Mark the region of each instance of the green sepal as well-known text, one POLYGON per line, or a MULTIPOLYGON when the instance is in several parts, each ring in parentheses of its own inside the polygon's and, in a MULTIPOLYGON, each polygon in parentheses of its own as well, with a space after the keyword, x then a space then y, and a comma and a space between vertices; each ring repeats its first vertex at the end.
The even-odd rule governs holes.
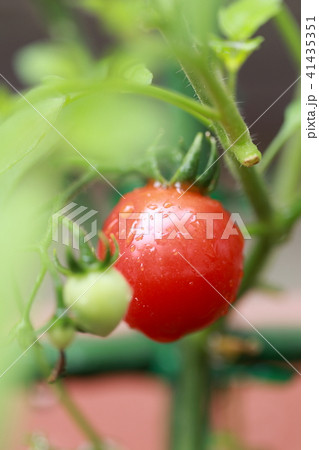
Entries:
POLYGON ((96 262, 96 256, 93 247, 92 247, 87 243, 89 242, 85 242, 85 235, 81 229, 79 228, 80 229, 79 242, 80 258, 79 256, 79 265, 83 265, 84 267, 88 267, 95 262, 96 262))
POLYGON ((109 264, 110 265, 114 264, 115 262, 118 258, 120 253, 119 248, 118 242, 117 241, 114 235, 115 234, 111 234, 110 236, 114 244, 115 248, 115 249, 111 257, 109 264))
POLYGON ((71 247, 67 247, 66 252, 66 259, 68 267, 71 271, 73 273, 80 273, 82 270, 83 272, 83 264, 81 264, 81 261, 76 259, 72 250, 71 247))
POLYGON ((112 235, 111 233, 110 237, 114 243, 115 249, 113 253, 111 251, 110 244, 108 238, 101 232, 99 232, 99 237, 104 245, 105 247, 105 256, 103 260, 99 262, 99 268, 101 269, 105 269, 110 266, 113 265, 118 258, 119 256, 119 248, 118 243, 113 233, 112 235))
POLYGON ((186 181, 192 182, 196 177, 198 169, 200 159, 202 142, 203 138, 203 134, 198 132, 191 146, 185 156, 180 167, 177 170, 171 179, 169 184, 174 184, 178 182, 188 182, 186 181))
POLYGON ((72 270, 62 265, 59 260, 57 254, 56 249, 54 249, 53 254, 53 261, 56 268, 58 272, 62 273, 63 275, 70 276, 73 274, 72 270))
POLYGON ((210 133, 206 133, 205 137, 208 141, 210 145, 210 151, 207 163, 205 168, 201 175, 199 175, 194 185, 208 192, 210 192, 214 190, 216 186, 219 179, 220 171, 220 166, 218 154, 217 149, 217 144, 215 138, 210 135, 210 133))
POLYGON ((147 170, 148 172, 151 177, 152 178, 157 181, 161 182, 163 184, 167 184, 167 181, 163 176, 161 172, 159 167, 158 162, 156 155, 156 150, 163 135, 163 132, 160 132, 157 136, 154 141, 148 148, 146 152, 147 156, 147 162, 146 160, 147 170))

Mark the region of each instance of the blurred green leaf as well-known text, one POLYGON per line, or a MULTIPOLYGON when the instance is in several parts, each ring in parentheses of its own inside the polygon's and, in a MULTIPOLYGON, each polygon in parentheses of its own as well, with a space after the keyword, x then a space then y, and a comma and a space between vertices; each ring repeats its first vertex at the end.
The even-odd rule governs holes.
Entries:
POLYGON ((80 0, 80 5, 92 14, 94 14, 108 32, 123 37, 129 38, 137 34, 139 30, 143 25, 143 20, 146 12, 147 0, 108 0, 106 3, 105 0, 80 0))
POLYGON ((288 139, 300 128, 301 123, 301 119, 300 114, 301 106, 300 97, 291 102, 288 106, 285 111, 284 120, 279 131, 269 146, 264 153, 263 159, 259 169, 264 172, 288 139))
POLYGON ((258 29, 261 26, 278 13, 280 8, 281 0, 238 0, 232 3, 228 7, 224 8, 219 11, 219 22, 221 30, 230 40, 245 40, 252 36, 258 29))
POLYGON ((83 46, 73 42, 36 42, 22 48, 15 56, 14 65, 20 79, 25 83, 30 85, 34 85, 41 82, 46 76, 57 76, 65 78, 77 77, 90 71, 94 62, 91 56, 83 46))
POLYGON ((218 31, 213 28, 218 24, 214 24, 220 4, 219 0, 209 0, 211 1, 203 0, 174 0, 177 6, 174 17, 172 19, 172 24, 174 28, 179 26, 180 22, 185 22, 190 32, 195 39, 205 45, 207 40, 208 34, 215 31, 218 31), (182 16, 183 20, 180 20, 182 16))
POLYGON ((285 111, 284 122, 281 129, 281 132, 288 136, 292 134, 300 125, 301 120, 300 116, 301 104, 301 102, 299 98, 289 104, 285 111))
POLYGON ((1 144, 0 163, 0 174, 11 168, 30 153, 37 149, 39 144, 51 128, 48 122, 54 123, 65 101, 65 97, 59 97, 55 98, 48 98, 35 105, 40 114, 27 104, 17 111, 0 125, 0 140, 1 144))
POLYGON ((237 72, 245 62, 250 55, 260 46, 263 41, 263 37, 257 37, 253 39, 248 40, 244 42, 236 42, 224 40, 214 37, 209 43, 219 58, 225 65, 228 70, 232 72, 237 72))
POLYGON ((97 61, 92 58, 84 47, 72 42, 39 42, 25 47, 16 55, 15 62, 15 66, 21 80, 25 83, 31 85, 35 85, 45 81, 46 84, 52 82, 55 78, 76 79, 84 78, 94 80, 101 80, 107 78, 120 78, 144 84, 150 84, 152 81, 152 74, 145 66, 130 53, 126 52, 118 52, 110 56, 104 57, 97 61))
POLYGON ((104 172, 121 171, 132 164, 143 160, 146 156, 146 150, 161 128, 166 129, 166 138, 170 134, 169 115, 167 115, 167 107, 144 98, 131 95, 104 93, 100 91, 85 95, 67 105, 63 110, 59 118, 57 127, 76 149, 72 148, 69 144, 61 140, 57 149, 58 153, 59 164, 66 164, 72 168, 74 164, 89 167, 87 160, 104 172))
POLYGON ((134 59, 134 57, 127 54, 120 54, 118 53, 99 62, 100 68, 103 64, 105 67, 105 78, 122 79, 133 82, 145 85, 148 85, 152 83, 153 75, 145 66, 144 64, 134 59))
POLYGON ((16 97, 6 88, 1 86, 0 89, 0 123, 13 111, 15 103, 16 103, 16 97))

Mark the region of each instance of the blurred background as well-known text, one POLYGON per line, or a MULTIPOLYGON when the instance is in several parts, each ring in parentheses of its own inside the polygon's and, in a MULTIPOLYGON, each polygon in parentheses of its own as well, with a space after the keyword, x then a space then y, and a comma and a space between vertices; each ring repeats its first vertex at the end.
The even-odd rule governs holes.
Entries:
MULTIPOLYGON (((68 351, 68 374, 66 382, 71 394, 99 431, 122 448, 130 450, 164 450, 168 441, 172 391, 171 384, 175 382, 179 353, 175 344, 162 345, 151 342, 121 325, 110 341, 79 337, 68 351), (126 338, 131 335, 129 358, 126 338)), ((211 448, 219 450, 296 450, 300 448, 300 379, 236 312, 232 311, 226 319, 230 337, 228 341, 215 339, 216 369, 213 375, 210 421, 214 435, 211 448), (246 349, 243 356, 238 357, 238 347, 246 349)), ((264 286, 249 292, 238 304, 241 313, 259 329, 297 367, 299 367, 300 337, 299 333, 300 311, 300 228, 298 224, 289 239, 273 254, 263 279, 264 286)), ((15 440, 7 449, 84 449, 83 437, 44 383, 34 383, 38 373, 31 371, 29 386, 20 389, 13 407, 16 419, 11 424, 15 440)), ((240 73, 238 87, 239 106, 248 125, 254 121, 298 76, 272 22, 268 23, 257 32, 265 38, 261 48, 250 57, 240 73)), ((54 6, 54 1, 0 0, 0 71, 19 91, 29 87, 28 74, 22 76, 24 65, 20 50, 35 42, 48 42, 51 38, 48 15, 54 6)), ((72 8, 72 14, 94 59, 100 57, 117 43, 115 38, 93 15, 81 8, 72 8)), ((250 130, 261 151, 266 148, 279 129, 283 119, 283 113, 293 94, 290 90, 250 130)), ((86 205, 98 211, 99 226, 118 198, 104 183, 96 183, 91 190, 76 199, 78 203, 86 205)), ((220 188, 215 195, 224 201, 230 210, 236 205, 249 216, 245 202, 234 181, 223 166, 220 188)), ((168 63, 156 76, 155 82, 188 93, 189 86, 177 67, 168 63)), ((40 325, 52 314, 54 299, 48 280, 41 290, 35 305, 34 322, 40 325)), ((171 119, 177 126, 172 135, 178 137, 187 126, 196 131, 198 125, 182 113, 169 109, 171 119)), ((121 193, 130 190, 144 181, 131 177, 125 178, 115 178, 121 193)), ((298 21, 300 20, 300 1, 286 0, 287 4, 298 21)), ((46 344, 46 352, 53 363, 56 357, 55 351, 46 344)), ((85 117, 79 117, 79 129, 86 123, 85 117)), ((4 81, 0 79, 0 87, 10 90, 4 81)), ((134 124, 142 130, 144 125, 137 120, 134 124)), ((154 111, 162 120, 164 111, 154 111)), ((80 134, 73 137, 79 141, 84 137, 80 134)), ((149 134, 156 132, 151 123, 149 134)))

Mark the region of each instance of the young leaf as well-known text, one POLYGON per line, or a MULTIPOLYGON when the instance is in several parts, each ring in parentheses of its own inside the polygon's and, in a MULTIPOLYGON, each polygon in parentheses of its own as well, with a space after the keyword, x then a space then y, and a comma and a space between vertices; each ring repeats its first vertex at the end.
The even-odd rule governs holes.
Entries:
POLYGON ((219 22, 221 30, 230 40, 245 40, 251 37, 258 29, 261 26, 278 13, 280 8, 281 0, 237 0, 226 8, 220 10, 219 15, 219 22))
POLYGON ((248 40, 244 42, 239 42, 223 40, 216 37, 210 40, 209 45, 215 52, 219 58, 224 64, 227 69, 231 72, 237 72, 251 54, 260 46, 263 41, 263 37, 257 37, 253 39, 248 40))
POLYGON ((100 64, 105 65, 106 77, 111 78, 118 79, 122 79, 140 84, 147 85, 152 84, 153 75, 145 66, 144 64, 136 60, 129 55, 125 54, 116 54, 111 57, 109 57, 104 60, 100 61, 99 65, 100 64))

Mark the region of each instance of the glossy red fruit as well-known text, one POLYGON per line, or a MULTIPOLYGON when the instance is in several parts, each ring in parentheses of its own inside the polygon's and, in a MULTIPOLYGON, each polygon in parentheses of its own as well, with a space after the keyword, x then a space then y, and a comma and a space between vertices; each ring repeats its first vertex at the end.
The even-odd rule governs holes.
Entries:
MULTIPOLYGON (((134 293, 125 319, 130 326, 141 331, 154 340, 165 342, 176 340, 186 334, 197 330, 210 324, 228 311, 229 303, 234 301, 242 277, 243 249, 244 240, 237 226, 231 223, 229 214, 219 202, 192 190, 185 192, 176 187, 164 187, 154 183, 135 190, 125 195, 125 199, 121 199, 104 224, 103 231, 108 238, 113 232, 119 244, 121 256, 116 265, 133 288, 134 293), (208 221, 198 217, 204 213, 217 213, 219 218, 213 221, 213 238, 210 230, 206 230, 208 221), (233 233, 226 239, 224 232, 228 224, 226 235, 231 227, 233 233), (176 219, 185 224, 184 228, 176 225, 176 219), (163 221, 160 229, 160 216, 163 221)), ((103 245, 100 241, 98 251, 100 259, 104 256, 103 245)))

